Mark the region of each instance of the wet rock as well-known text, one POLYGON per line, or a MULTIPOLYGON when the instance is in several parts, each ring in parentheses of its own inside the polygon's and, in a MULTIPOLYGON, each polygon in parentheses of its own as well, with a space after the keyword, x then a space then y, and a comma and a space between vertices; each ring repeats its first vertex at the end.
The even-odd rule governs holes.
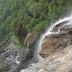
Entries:
POLYGON ((68 33, 68 34, 72 35, 72 29, 70 29, 68 33))
POLYGON ((32 66, 27 69, 26 69, 22 72, 71 72, 72 70, 72 45, 66 47, 61 51, 59 51, 48 57, 41 61, 37 63, 36 63, 32 66))
MULTIPOLYGON (((42 43, 40 54, 42 58, 43 57, 44 58, 49 56, 60 50, 61 51, 62 50, 67 46, 72 44, 72 26, 68 25, 66 26, 62 26, 64 27, 60 28, 60 33, 58 34, 52 34, 45 37, 42 43)), ((58 27, 57 25, 56 27, 58 27)), ((59 26, 60 26, 60 25, 59 24, 59 26)))
POLYGON ((63 22, 62 22, 58 24, 55 26, 54 27, 51 31, 52 32, 54 32, 59 31, 57 30, 69 21, 65 21, 63 22))
POLYGON ((66 25, 62 27, 61 27, 60 31, 65 32, 67 32, 72 29, 72 25, 66 25))
POLYGON ((28 33, 24 41, 24 45, 28 47, 26 48, 30 48, 37 40, 39 36, 39 33, 37 31, 33 31, 33 32, 28 33))

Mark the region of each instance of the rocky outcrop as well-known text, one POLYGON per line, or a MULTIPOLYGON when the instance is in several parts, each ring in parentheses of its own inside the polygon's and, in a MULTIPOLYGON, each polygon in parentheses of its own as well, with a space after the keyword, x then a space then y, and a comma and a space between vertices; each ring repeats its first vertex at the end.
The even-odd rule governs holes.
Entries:
MULTIPOLYGON (((43 57, 44 58, 49 56, 55 53, 56 52, 63 50, 65 47, 72 44, 72 25, 70 25, 62 26, 61 29, 59 26, 61 25, 53 27, 58 29, 60 28, 60 32, 57 34, 52 34, 45 37, 44 39, 41 47, 42 47, 40 53, 41 57, 43 57), (57 27, 58 27, 59 28, 57 28, 57 27)), ((53 33, 55 30, 54 28, 54 30, 53 33)))
POLYGON ((24 48, 25 47, 19 48, 18 49, 14 43, 11 43, 6 49, 5 47, 5 52, 1 54, 0 55, 0 62, 1 60, 3 64, 1 64, 2 66, 0 70, 0 72, 12 72, 19 67, 17 66, 20 66, 20 63, 26 59, 26 56, 29 52, 29 50, 24 48))
MULTIPOLYGON (((29 62, 32 63, 30 62, 34 55, 34 45, 36 42, 39 36, 39 33, 37 31, 33 31, 27 34, 26 38, 25 37, 24 44, 26 46, 26 48, 29 51, 26 53, 25 59, 22 59, 22 61, 16 70, 14 70, 14 72, 20 72, 21 69, 26 68, 28 67, 29 62), (30 60, 30 61, 29 60, 30 60)), ((34 62, 32 61, 32 62, 34 62)), ((25 52, 25 51, 24 51, 25 52)), ((22 56, 23 56, 23 55, 22 56)))
POLYGON ((35 64, 32 64, 34 65, 23 71, 24 72, 72 72, 72 45, 66 47, 61 51, 57 52, 50 56, 39 62, 35 64))
POLYGON ((37 31, 33 31, 29 33, 28 33, 24 41, 24 45, 28 47, 26 48, 30 48, 37 40, 39 36, 39 33, 37 31))

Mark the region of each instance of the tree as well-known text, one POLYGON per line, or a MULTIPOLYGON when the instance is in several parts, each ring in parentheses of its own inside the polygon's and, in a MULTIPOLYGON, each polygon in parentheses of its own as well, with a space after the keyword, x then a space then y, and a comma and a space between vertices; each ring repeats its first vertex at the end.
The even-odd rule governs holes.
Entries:
POLYGON ((42 33, 46 30, 49 25, 49 22, 47 20, 43 20, 45 21, 40 22, 34 29, 41 33, 42 33))
POLYGON ((32 18, 30 23, 26 25, 26 28, 28 32, 31 32, 34 28, 36 25, 36 20, 33 18, 32 18))
POLYGON ((34 18, 38 18, 40 15, 42 11, 41 12, 41 7, 38 3, 34 3, 31 7, 28 8, 30 9, 28 9, 31 14, 32 14, 34 18))

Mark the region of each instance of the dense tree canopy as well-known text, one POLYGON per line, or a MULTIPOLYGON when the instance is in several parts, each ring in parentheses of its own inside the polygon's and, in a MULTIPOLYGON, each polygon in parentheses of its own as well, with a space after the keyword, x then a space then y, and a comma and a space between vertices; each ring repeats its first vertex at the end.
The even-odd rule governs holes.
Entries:
POLYGON ((1 44, 5 41, 10 39, 14 34, 18 39, 20 41, 24 40, 24 39, 28 32, 30 32, 34 30, 36 30, 40 32, 41 33, 43 33, 49 25, 50 23, 54 22, 59 19, 59 18, 64 16, 68 10, 70 10, 72 6, 71 3, 72 5, 72 0, 0 0, 0 44, 1 44))

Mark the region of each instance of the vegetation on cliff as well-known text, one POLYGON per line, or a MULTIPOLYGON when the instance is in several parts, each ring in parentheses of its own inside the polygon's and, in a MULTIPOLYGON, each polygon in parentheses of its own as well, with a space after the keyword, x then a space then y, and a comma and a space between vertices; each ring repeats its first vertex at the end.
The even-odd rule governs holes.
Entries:
POLYGON ((15 35, 21 43, 22 43, 22 42, 28 33, 28 32, 32 32, 33 30, 37 30, 38 32, 43 33, 49 25, 50 23, 55 21, 60 18, 60 17, 65 15, 67 11, 71 9, 72 5, 72 0, 0 0, 0 44, 4 43, 5 42, 10 39, 13 35, 15 35))

